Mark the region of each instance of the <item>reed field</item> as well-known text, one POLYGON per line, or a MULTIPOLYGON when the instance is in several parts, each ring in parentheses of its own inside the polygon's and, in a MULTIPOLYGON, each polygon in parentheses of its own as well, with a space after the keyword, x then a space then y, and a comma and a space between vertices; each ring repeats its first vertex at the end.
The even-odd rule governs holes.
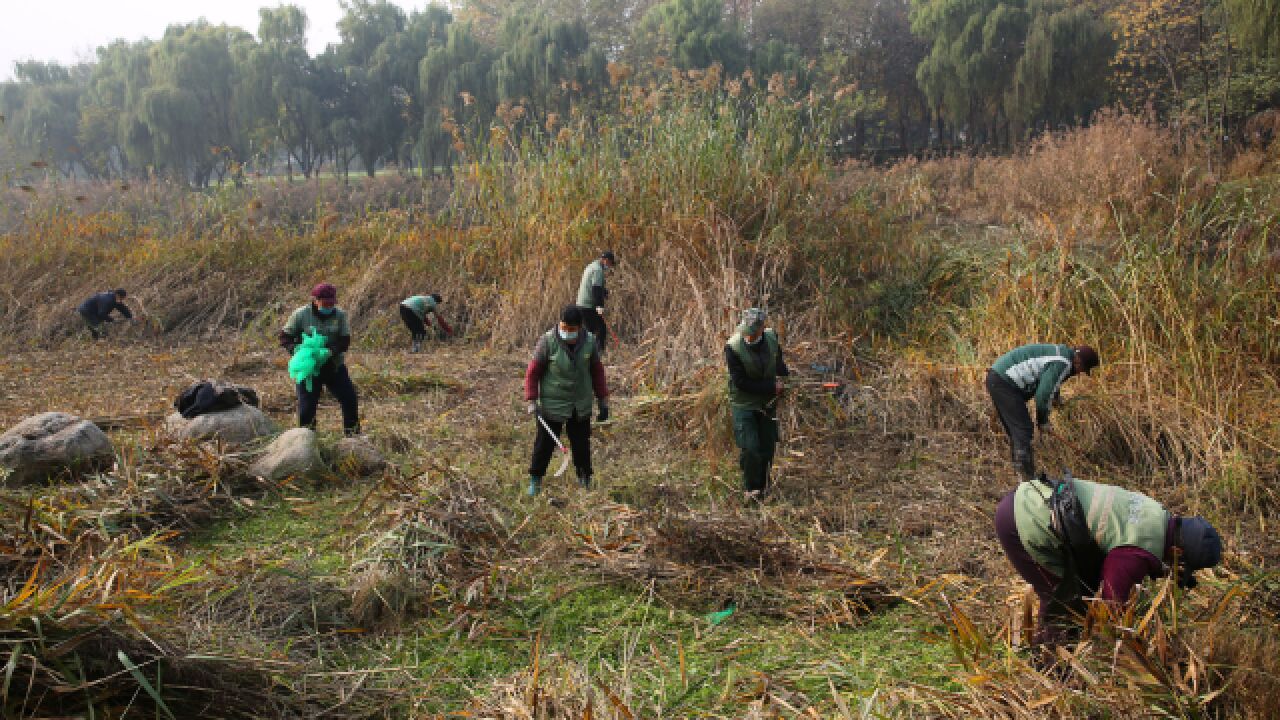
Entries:
MULTIPOLYGON (((161 182, 86 186, 33 179, 0 191, 0 424, 56 409, 98 421, 117 448, 114 468, 70 484, 0 488, 0 717, 876 718, 1273 717, 1280 690, 1280 544, 1274 537, 1280 475, 1280 148, 1247 148, 1227 157, 1195 136, 1118 112, 1002 157, 950 157, 873 167, 828 160, 821 104, 677 70, 665 84, 623 96, 609 118, 564 117, 533 134, 451 127, 469 157, 448 179, 383 176, 355 182, 263 180, 197 193, 161 182), (1029 341, 1094 344, 1103 359, 1098 371, 1065 384, 1055 440, 1036 447, 1043 466, 1146 492, 1177 513, 1206 515, 1224 535, 1225 560, 1191 592, 1154 580, 1119 614, 1094 607, 1085 640, 1046 664, 1027 649, 1034 598, 1003 557, 991 523, 996 503, 1017 482, 981 379, 998 354, 1029 341), (160 422, 181 387, 207 376, 253 385, 282 427, 296 422, 277 327, 319 281, 334 282, 355 329, 349 364, 361 397, 364 431, 392 462, 376 480, 352 480, 338 467, 323 481, 264 483, 245 471, 254 448, 178 442, 160 422), (522 410, 521 381, 532 344, 574 297, 583 266, 607 247, 618 253, 607 315, 617 339, 606 359, 615 418, 593 431, 597 487, 585 492, 566 474, 533 500, 522 492, 534 427, 522 410), (783 432, 770 499, 759 508, 743 503, 729 424, 722 347, 745 306, 767 306, 796 378, 779 411, 783 432), (412 356, 395 305, 406 295, 438 291, 459 337, 412 356), (83 335, 74 308, 89 293, 123 285, 138 318, 96 344, 83 335)), ((323 444, 336 441, 337 408, 326 402, 319 417, 323 444)))

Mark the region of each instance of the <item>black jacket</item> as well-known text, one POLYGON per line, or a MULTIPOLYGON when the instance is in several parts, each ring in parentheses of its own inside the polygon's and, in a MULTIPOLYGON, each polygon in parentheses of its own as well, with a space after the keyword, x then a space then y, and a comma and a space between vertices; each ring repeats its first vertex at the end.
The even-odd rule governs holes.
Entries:
POLYGON ((132 314, 128 307, 119 302, 114 292, 109 291, 95 294, 84 301, 78 308, 78 312, 87 318, 92 318, 100 322, 110 322, 111 311, 119 311, 124 318, 131 319, 132 314))

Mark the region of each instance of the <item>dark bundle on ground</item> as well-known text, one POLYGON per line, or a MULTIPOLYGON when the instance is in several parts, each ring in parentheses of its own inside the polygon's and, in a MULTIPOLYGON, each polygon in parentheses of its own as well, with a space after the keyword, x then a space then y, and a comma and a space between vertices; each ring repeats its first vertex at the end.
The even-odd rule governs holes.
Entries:
POLYGON ((757 570, 767 575, 776 576, 795 572, 806 566, 805 560, 787 543, 768 539, 779 536, 782 530, 762 519, 737 516, 688 515, 667 517, 653 529, 651 546, 655 556, 679 563, 708 568, 757 570))
POLYGON ((768 615, 797 618, 813 623, 845 623, 898 602, 898 596, 880 581, 842 563, 829 561, 829 555, 803 547, 787 538, 786 531, 765 517, 741 514, 679 513, 659 517, 614 504, 603 509, 607 517, 598 517, 575 536, 577 543, 567 554, 575 565, 590 567, 611 578, 646 584, 657 581, 659 590, 670 600, 701 608, 709 602, 732 603, 768 615))

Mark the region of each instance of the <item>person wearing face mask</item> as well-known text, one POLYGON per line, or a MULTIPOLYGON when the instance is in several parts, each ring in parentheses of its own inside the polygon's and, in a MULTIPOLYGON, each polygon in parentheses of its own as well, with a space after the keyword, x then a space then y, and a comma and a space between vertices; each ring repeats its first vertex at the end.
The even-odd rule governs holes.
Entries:
POLYGON ((606 273, 616 266, 615 254, 610 250, 605 250, 599 257, 585 268, 581 280, 576 303, 582 315, 587 330, 597 338, 597 343, 601 352, 605 349, 607 338, 607 329, 603 317, 605 311, 604 307, 608 292, 606 285, 606 273))
POLYGON ((280 345, 292 356, 304 333, 316 332, 326 338, 326 346, 332 353, 328 361, 320 368, 309 389, 302 382, 296 385, 299 426, 315 429, 315 417, 321 392, 324 387, 339 401, 342 411, 344 433, 349 436, 358 435, 360 431, 357 392, 345 364, 345 355, 351 344, 351 330, 347 314, 336 306, 337 291, 334 285, 322 282, 311 290, 312 302, 293 312, 278 335, 280 345))
POLYGON ((790 375, 775 331, 765 327, 766 312, 755 307, 745 311, 738 329, 725 346, 724 354, 729 376, 729 394, 735 441, 740 450, 739 461, 743 476, 743 489, 751 499, 762 499, 768 485, 768 477, 778 438, 778 430, 776 417, 777 401, 785 390, 781 378, 790 375))
POLYGON ((584 329, 582 309, 570 304, 563 309, 558 327, 552 328, 539 338, 526 371, 524 394, 528 413, 535 416, 536 435, 529 471, 528 495, 538 495, 549 461, 557 447, 555 440, 563 431, 567 433, 577 477, 582 488, 590 488, 593 475, 590 442, 592 399, 598 402, 598 423, 609 419, 608 394, 604 368, 600 361, 596 336, 584 329), (548 427, 555 436, 548 435, 548 427))

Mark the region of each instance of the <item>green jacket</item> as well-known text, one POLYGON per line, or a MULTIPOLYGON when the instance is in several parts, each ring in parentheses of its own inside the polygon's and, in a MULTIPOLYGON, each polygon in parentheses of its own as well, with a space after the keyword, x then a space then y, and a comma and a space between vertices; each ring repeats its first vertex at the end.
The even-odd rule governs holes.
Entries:
MULTIPOLYGON (((777 360, 779 353, 779 341, 774 330, 766 328, 763 333, 763 339, 768 348, 764 354, 767 359, 762 363, 756 353, 751 352, 740 332, 736 332, 726 344, 741 361, 750 380, 762 380, 772 383, 776 381, 778 374, 777 360)), ((729 386, 729 395, 731 407, 739 409, 765 410, 770 402, 777 396, 773 394, 761 395, 745 391, 737 387, 730 377, 729 386)))
POLYGON ((403 300, 400 304, 411 309, 420 320, 426 320, 426 315, 432 313, 436 312, 437 304, 434 298, 428 295, 415 295, 403 300))
MULTIPOLYGON (((335 308, 334 314, 327 316, 322 316, 316 313, 312 305, 308 304, 295 310, 291 315, 281 331, 295 338, 301 338, 302 334, 313 328, 328 340, 327 346, 333 347, 332 338, 351 336, 351 330, 347 314, 343 310, 335 308)), ((340 366, 345 363, 345 353, 339 353, 334 360, 335 365, 340 366)))
MULTIPOLYGON (((1103 554, 1121 546, 1134 546, 1147 551, 1158 558, 1163 557, 1170 514, 1158 502, 1140 493, 1125 490, 1118 487, 1076 479, 1074 483, 1088 526, 1103 554)), ((1024 481, 1016 489, 1014 504, 1016 525, 1022 544, 1037 563, 1060 577, 1065 574, 1064 549, 1051 530, 1051 513, 1047 500, 1051 490, 1036 481, 1024 481)))
POLYGON ((576 304, 581 307, 596 307, 595 297, 592 289, 594 286, 605 287, 605 269, 601 260, 597 259, 585 268, 580 283, 576 304))
POLYGON ((1052 402, 1063 382, 1073 374, 1074 349, 1067 345, 1047 344, 1028 344, 1005 353, 990 367, 993 371, 1002 375, 1024 394, 1024 400, 1034 397, 1038 424, 1045 425, 1049 420, 1052 402))
POLYGON ((594 335, 582 329, 579 341, 580 346, 575 353, 570 353, 554 328, 544 335, 543 341, 548 364, 539 384, 539 397, 543 414, 551 420, 560 421, 575 417, 590 417, 594 395, 591 373, 591 362, 597 348, 594 335))

